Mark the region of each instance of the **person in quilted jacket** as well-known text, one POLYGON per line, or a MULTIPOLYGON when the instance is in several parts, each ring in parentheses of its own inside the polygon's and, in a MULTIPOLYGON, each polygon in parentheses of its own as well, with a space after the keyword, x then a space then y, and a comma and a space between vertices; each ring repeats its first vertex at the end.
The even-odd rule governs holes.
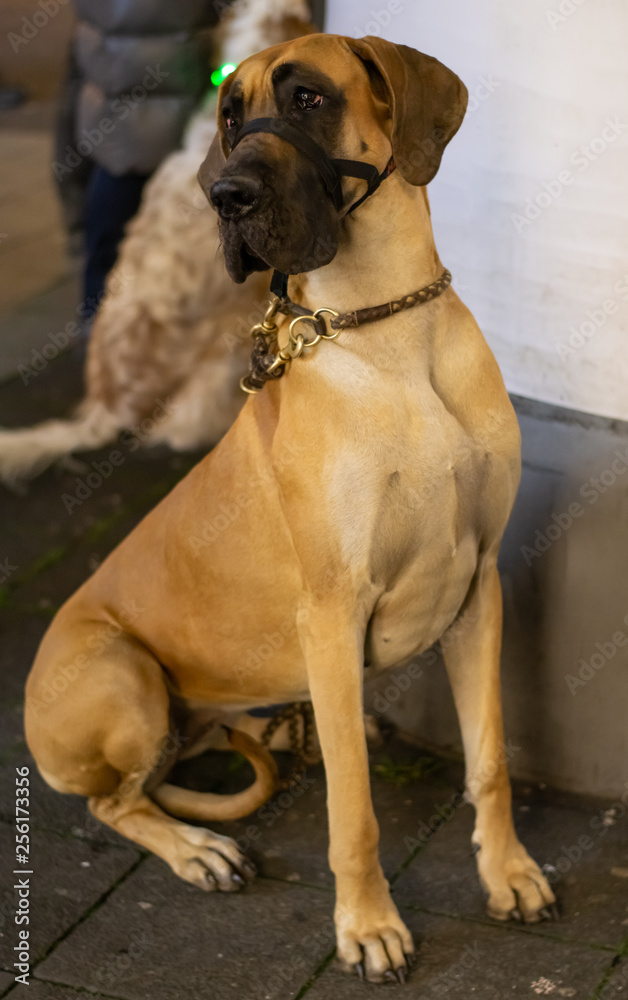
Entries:
POLYGON ((210 59, 204 31, 215 23, 229 3, 219 0, 73 0, 77 17, 65 94, 62 103, 53 170, 58 183, 69 229, 85 230, 85 261, 82 312, 86 319, 93 315, 103 294, 106 277, 114 263, 125 226, 138 209, 144 183, 169 153, 178 147, 187 121, 209 85, 210 59))

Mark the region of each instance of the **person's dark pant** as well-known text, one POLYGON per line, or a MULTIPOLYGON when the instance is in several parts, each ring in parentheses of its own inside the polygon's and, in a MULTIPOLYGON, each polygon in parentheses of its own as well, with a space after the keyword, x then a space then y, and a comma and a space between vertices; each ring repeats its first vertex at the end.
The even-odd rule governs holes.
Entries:
POLYGON ((86 258, 83 287, 83 316, 88 319, 94 315, 104 292, 106 278, 115 263, 126 224, 136 213, 140 204, 143 187, 148 179, 147 175, 131 174, 116 176, 99 166, 95 166, 90 177, 87 200, 85 242, 86 258))

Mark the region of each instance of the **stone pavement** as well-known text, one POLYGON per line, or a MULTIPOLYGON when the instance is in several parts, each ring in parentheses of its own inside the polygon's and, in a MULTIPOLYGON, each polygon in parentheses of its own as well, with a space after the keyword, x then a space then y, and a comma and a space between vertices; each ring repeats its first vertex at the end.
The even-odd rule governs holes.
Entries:
MULTIPOLYGON (((373 754, 373 793, 381 828, 383 862, 399 906, 418 943, 418 960, 407 986, 372 987, 340 973, 333 962, 332 885, 326 859, 325 779, 321 768, 312 768, 298 794, 284 794, 250 818, 217 828, 247 842, 262 875, 240 896, 206 895, 177 879, 164 864, 88 818, 83 801, 54 793, 32 771, 32 877, 31 920, 32 968, 29 996, 36 1000, 74 1000, 86 994, 123 1000, 177 1000, 200 997, 256 1000, 364 998, 379 990, 426 1000, 443 996, 482 1000, 542 996, 613 1000, 628 995, 628 849, 625 820, 606 812, 610 803, 569 798, 534 787, 516 789, 516 820, 523 839, 541 863, 551 865, 563 916, 560 922, 529 927, 496 924, 487 918, 469 844, 472 820, 470 807, 451 807, 462 780, 462 767, 393 741, 373 754)), ((0 612, 2 616, 0 763, 0 857, 0 996, 16 997, 23 987, 12 980, 16 937, 12 873, 15 768, 33 764, 23 740, 21 718, 24 680, 38 642, 53 612, 139 519, 191 466, 198 456, 174 456, 163 450, 133 452, 87 500, 68 514, 61 500, 106 452, 83 456, 80 464, 49 470, 21 496, 2 491, 0 612)), ((68 353, 54 361, 26 387, 18 376, 0 388, 0 425, 18 425, 64 412, 80 392, 81 359, 68 353)), ((211 754, 182 766, 176 779, 195 787, 221 791, 250 777, 229 755, 211 754)), ((50 315, 44 295, 39 310, 31 306, 29 315, 37 337, 45 337, 50 315)), ((62 313, 58 290, 52 306, 62 313)))

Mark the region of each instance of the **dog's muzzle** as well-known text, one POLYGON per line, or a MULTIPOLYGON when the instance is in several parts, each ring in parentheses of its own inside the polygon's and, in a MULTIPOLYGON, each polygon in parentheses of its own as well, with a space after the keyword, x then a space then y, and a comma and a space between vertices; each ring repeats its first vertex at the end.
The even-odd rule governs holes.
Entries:
MULTIPOLYGON (((240 128, 233 143, 231 153, 246 136, 261 133, 271 134, 292 145, 316 166, 327 192, 338 212, 342 211, 344 204, 342 189, 342 177, 348 176, 366 180, 367 192, 347 210, 347 214, 351 214, 378 189, 381 184, 396 169, 393 156, 382 173, 373 165, 359 161, 329 158, 325 150, 305 133, 292 124, 277 118, 259 118, 251 121, 240 128)), ((210 190, 210 200, 223 219, 243 217, 252 210, 261 192, 261 186, 251 178, 236 177, 217 180, 210 190)))

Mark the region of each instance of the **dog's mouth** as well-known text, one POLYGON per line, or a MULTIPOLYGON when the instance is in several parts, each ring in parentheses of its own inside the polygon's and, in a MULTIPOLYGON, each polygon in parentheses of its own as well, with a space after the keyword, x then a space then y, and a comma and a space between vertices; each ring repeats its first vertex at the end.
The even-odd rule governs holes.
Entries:
POLYGON ((223 249, 226 267, 232 279, 237 283, 243 283, 250 274, 254 272, 265 271, 274 266, 263 259, 237 231, 236 227, 232 224, 227 226, 223 223, 221 227, 223 231, 223 249))
POLYGON ((225 263, 229 274, 236 283, 243 283, 251 273, 274 269, 287 274, 297 274, 315 270, 330 263, 334 258, 338 249, 337 223, 328 216, 327 225, 321 225, 321 216, 325 217, 327 205, 320 206, 313 202, 293 203, 291 209, 283 212, 253 211, 245 219, 233 220, 221 219, 219 224, 225 263))

